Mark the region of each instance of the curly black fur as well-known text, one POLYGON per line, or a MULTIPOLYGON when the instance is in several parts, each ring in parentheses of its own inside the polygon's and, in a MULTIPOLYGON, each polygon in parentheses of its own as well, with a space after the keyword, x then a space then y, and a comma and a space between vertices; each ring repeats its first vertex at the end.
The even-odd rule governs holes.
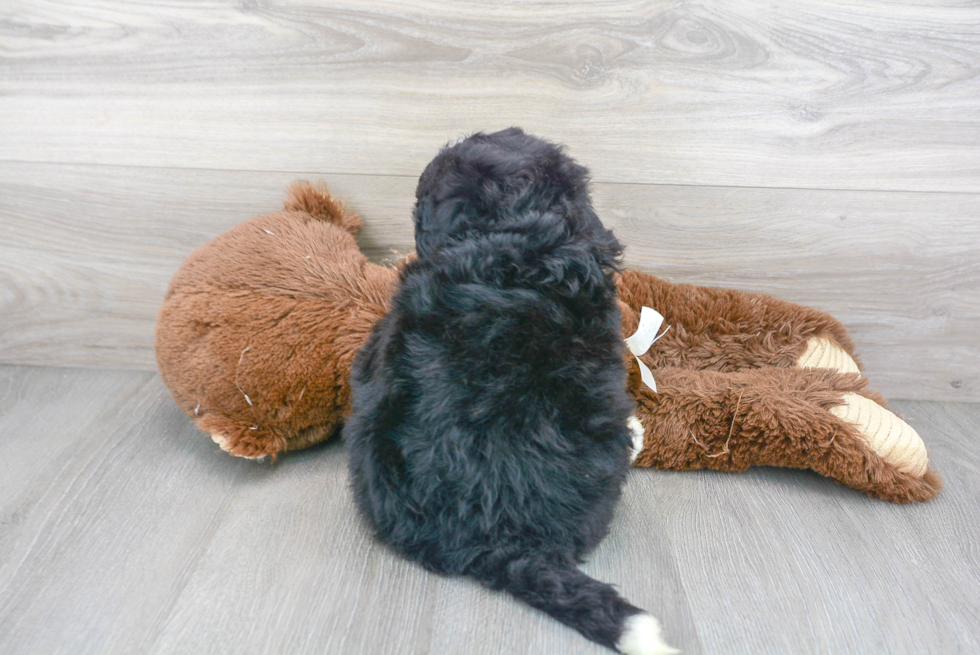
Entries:
POLYGON ((619 597, 611 586, 586 577, 574 567, 605 536, 629 463, 631 438, 626 425, 632 406, 626 392, 624 349, 612 275, 623 248, 592 210, 587 172, 557 146, 514 129, 474 136, 442 150, 420 177, 414 216, 418 259, 406 267, 390 311, 357 356, 352 375, 353 410, 344 430, 356 502, 386 543, 434 571, 471 576, 494 588, 503 588, 604 645, 615 648, 625 619, 640 611, 619 597))

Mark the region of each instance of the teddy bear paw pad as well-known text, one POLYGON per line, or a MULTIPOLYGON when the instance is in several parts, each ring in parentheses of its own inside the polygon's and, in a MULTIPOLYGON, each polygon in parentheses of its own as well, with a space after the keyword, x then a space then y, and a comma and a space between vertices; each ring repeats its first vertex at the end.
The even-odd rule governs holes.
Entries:
POLYGON ((806 351, 797 361, 798 366, 804 368, 830 368, 842 373, 859 373, 860 371, 855 361, 847 351, 831 339, 814 337, 809 340, 806 351))
POLYGON ((218 445, 223 451, 231 453, 231 448, 229 439, 224 435, 220 433, 216 432, 211 432, 210 434, 212 441, 218 445))
POLYGON ((230 439, 224 434, 217 432, 211 432, 210 435, 212 440, 224 451, 232 455, 255 461, 264 461, 267 455, 266 454, 252 455, 247 455, 234 451, 230 439))
POLYGON ((830 410, 833 414, 857 427, 861 435, 872 449, 883 459, 901 471, 918 477, 924 475, 928 468, 928 456, 924 442, 913 428, 893 413, 869 399, 855 393, 846 393, 844 397, 844 404, 835 407, 830 410))

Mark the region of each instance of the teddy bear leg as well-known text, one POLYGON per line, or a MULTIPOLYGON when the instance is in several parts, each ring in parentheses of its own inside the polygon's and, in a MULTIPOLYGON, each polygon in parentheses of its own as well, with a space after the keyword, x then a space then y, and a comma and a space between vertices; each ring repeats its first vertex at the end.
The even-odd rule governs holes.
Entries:
POLYGON ((629 270, 616 277, 626 336, 636 331, 640 309, 646 305, 664 315, 664 328, 670 327, 651 349, 648 356, 654 368, 673 367, 701 370, 735 371, 750 368, 777 367, 833 368, 841 372, 860 372, 860 366, 854 354, 853 342, 842 324, 827 313, 762 294, 684 284, 673 284, 650 275, 629 270))
MULTIPOLYGON (((909 424, 883 406, 883 398, 865 388, 844 392, 839 403, 825 409, 846 426, 838 431, 839 448, 831 448, 829 457, 809 457, 808 468, 876 497, 896 502, 923 501, 935 497, 942 489, 941 476, 930 467, 927 450, 920 436, 909 424)), ((839 390, 847 385, 847 379, 857 379, 860 385, 866 384, 867 380, 856 375, 837 375, 830 371, 813 373, 831 375, 831 384, 839 390)))
POLYGON ((684 470, 705 468, 741 472, 752 466, 776 466, 809 469, 873 496, 896 502, 922 501, 934 497, 943 488, 938 473, 930 469, 924 445, 913 429, 878 403, 880 397, 865 388, 866 380, 855 374, 839 374, 829 369, 753 369, 736 373, 666 369, 657 371, 658 394, 637 384, 631 386, 638 405, 637 414, 645 427, 645 444, 634 465, 684 470))

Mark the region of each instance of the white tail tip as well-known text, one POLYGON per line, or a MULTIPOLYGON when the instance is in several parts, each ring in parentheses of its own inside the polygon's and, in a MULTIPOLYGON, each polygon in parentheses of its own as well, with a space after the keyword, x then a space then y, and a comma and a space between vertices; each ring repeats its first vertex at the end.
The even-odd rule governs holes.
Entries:
POLYGON ((616 646, 617 650, 626 655, 667 655, 681 652, 667 645, 663 640, 661 632, 661 627, 657 619, 651 615, 644 613, 639 613, 627 618, 623 626, 623 632, 616 646))

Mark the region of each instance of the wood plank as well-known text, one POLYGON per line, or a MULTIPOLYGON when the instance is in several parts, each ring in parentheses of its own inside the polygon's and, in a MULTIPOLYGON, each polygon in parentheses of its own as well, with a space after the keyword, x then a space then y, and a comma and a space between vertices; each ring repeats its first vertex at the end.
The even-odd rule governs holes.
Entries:
POLYGON ((374 541, 354 510, 347 483, 347 462, 340 441, 319 448, 289 455, 275 466, 253 463, 208 551, 204 553, 173 611, 154 637, 149 652, 225 652, 229 651, 310 653, 343 652, 424 653, 436 583, 423 570, 399 558, 374 541), (218 597, 219 613, 202 612, 200 608, 214 605, 218 597))
MULTIPOLYGON (((275 467, 226 457, 176 409, 156 375, 134 372, 0 366, 0 535, 0 653, 336 652, 407 653, 606 653, 514 600, 463 580, 430 575, 374 542, 354 511, 346 481, 346 455, 341 441, 283 457, 275 467)), ((874 500, 808 472, 762 468, 745 473, 632 471, 610 534, 584 567, 591 575, 617 583, 626 597, 661 616, 670 641, 686 653, 762 653, 973 652, 980 649, 980 557, 980 510, 974 501, 980 490, 980 405, 905 401, 894 406, 917 423, 946 482, 946 492, 927 504, 900 506, 874 500)))
MULTIPOLYGON (((980 223, 975 219, 980 195, 600 184, 595 189, 596 207, 628 246, 626 264, 671 280, 759 291, 831 312, 851 330, 875 388, 888 396, 940 400, 980 400, 980 375, 973 364, 980 352, 980 223)), ((169 279, 192 249, 251 216, 280 208, 285 186, 294 179, 324 179, 365 216, 361 247, 375 260, 410 250, 413 238, 410 216, 415 180, 405 177, 156 169, 0 163, 0 362, 154 369, 153 325, 169 279)))
MULTIPOLYGON (((0 363, 131 368, 154 371, 153 328, 168 282, 186 255, 218 234, 255 215, 281 209, 286 186, 296 179, 318 177, 293 173, 226 172, 40 165, 0 163, 0 363)), ((412 242, 412 228, 405 209, 414 198, 413 182, 404 178, 377 179, 369 176, 341 176, 330 182, 334 192, 342 196, 372 198, 371 210, 400 219, 367 222, 359 238, 364 251, 375 260, 393 257, 389 243, 399 244, 405 253, 412 242)))
MULTIPOLYGON (((16 525, 27 519, 40 495, 21 495, 32 485, 34 476, 53 476, 70 460, 77 456, 76 443, 78 435, 105 418, 106 404, 124 405, 130 403, 133 395, 151 376, 146 373, 122 373, 105 370, 83 371, 73 369, 0 367, 0 419, 3 437, 0 449, 0 525, 16 525)), ((8 565, 14 545, 6 541, 0 551, 0 561, 8 565)), ((43 487, 34 491, 44 492, 43 487)))
POLYGON ((889 511, 887 506, 879 505, 869 508, 878 532, 888 533, 894 544, 892 552, 917 579, 939 626, 948 626, 937 634, 938 652, 980 652, 980 600, 975 592, 980 586, 980 506, 970 500, 980 496, 980 404, 969 404, 902 401, 893 403, 893 407, 921 432, 936 467, 943 475, 945 491, 928 510, 907 513, 889 511))
POLYGON ((2 32, 5 60, 0 72, 0 160, 395 175, 415 176, 441 143, 467 132, 517 124, 568 144, 599 181, 777 187, 980 192, 980 9, 973 2, 911 3, 804 0, 785 6, 752 0, 724 3, 620 0, 573 3, 496 3, 492 12, 484 4, 436 0, 406 4, 386 1, 209 3, 7 0, 2 32))
MULTIPOLYGON (((73 418, 74 404, 86 403, 98 408, 93 420, 57 434, 64 446, 37 459, 15 442, 0 444, 0 458, 31 474, 7 485, 0 526, 6 559, 0 569, 0 652, 292 652, 598 653, 603 651, 562 626, 501 593, 491 593, 466 580, 433 576, 375 542, 354 511, 346 479, 346 458, 341 441, 286 456, 275 466, 230 459, 193 428, 168 398, 158 378, 147 373, 0 367, 0 430, 21 426, 24 443, 44 442, 43 437, 73 418), (41 392, 60 385, 69 400, 41 392), (118 387, 117 397, 105 397, 105 391, 118 387)), ((634 498, 616 519, 616 538, 605 541, 587 568, 591 575, 623 582, 624 592, 639 603, 659 598, 673 635, 686 634, 694 640, 687 652, 697 652, 693 621, 681 598, 670 592, 681 588, 657 515, 630 518, 633 511, 647 512, 644 501, 634 498), (653 560, 658 570, 654 584, 629 573, 653 560)))
POLYGON ((898 410, 921 412, 919 427, 925 432, 935 466, 945 474, 946 490, 937 499, 926 504, 901 506, 875 501, 814 474, 780 469, 755 469, 745 475, 713 472, 659 473, 654 492, 661 505, 689 603, 698 621, 699 636, 707 653, 764 653, 973 652, 980 643, 980 605, 974 593, 980 583, 980 565, 974 553, 980 530, 975 499, 980 454, 975 437, 980 427, 977 405, 896 402, 898 410))
POLYGON ((0 652, 81 653, 142 652, 141 640, 166 616, 221 519, 229 490, 241 484, 242 463, 212 456, 215 447, 202 438, 168 398, 157 376, 142 372, 15 368, 1 367, 0 377, 11 393, 0 424, 5 439, 0 440, 0 459, 20 474, 4 482, 2 540, 0 558, 0 652), (30 416, 30 420, 16 421, 16 416, 30 416))
POLYGON ((764 293, 827 311, 842 321, 852 334, 874 388, 891 397, 942 400, 976 400, 980 395, 980 376, 969 363, 980 358, 980 223, 977 219, 980 196, 973 194, 880 193, 812 190, 746 189, 636 185, 597 185, 595 197, 605 224, 614 226, 627 248, 627 264, 672 281, 733 288, 764 293))

